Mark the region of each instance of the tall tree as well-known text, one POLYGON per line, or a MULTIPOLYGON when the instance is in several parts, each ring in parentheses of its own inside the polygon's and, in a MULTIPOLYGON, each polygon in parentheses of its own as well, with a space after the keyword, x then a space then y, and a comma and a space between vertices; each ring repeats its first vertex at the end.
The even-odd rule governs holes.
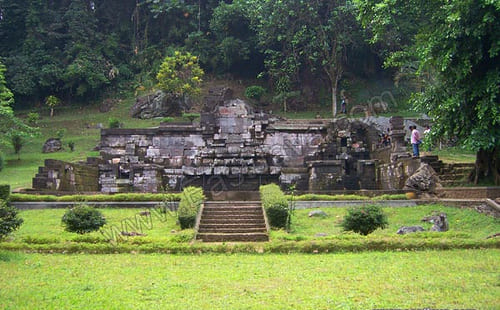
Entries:
POLYGON ((21 137, 32 136, 38 133, 38 129, 29 126, 23 123, 20 119, 15 116, 11 106, 14 102, 14 98, 12 92, 7 88, 6 83, 4 76, 4 73, 6 69, 4 65, 0 62, 0 145, 6 146, 10 144, 9 138, 14 135, 21 137))
POLYGON ((434 1, 412 0, 358 0, 361 22, 372 31, 374 41, 389 37, 394 29, 405 35, 405 43, 393 44, 395 48, 388 53, 387 64, 397 66, 401 68, 413 63, 416 69, 414 74, 422 86, 421 91, 414 94, 412 101, 416 107, 428 113, 434 121, 432 136, 456 138, 465 145, 477 151, 475 183, 484 178, 500 184, 500 19, 500 2, 487 0, 444 0, 434 1))
POLYGON ((300 83, 301 72, 308 70, 315 72, 322 72, 329 82, 331 93, 332 114, 335 118, 337 111, 338 84, 343 75, 349 51, 361 37, 355 17, 355 8, 351 1, 325 1, 321 0, 307 1, 303 0, 275 1, 256 0, 252 5, 252 9, 255 13, 256 25, 261 46, 266 56, 266 64, 269 74, 277 83, 278 88, 286 89, 292 87, 289 82, 300 83))

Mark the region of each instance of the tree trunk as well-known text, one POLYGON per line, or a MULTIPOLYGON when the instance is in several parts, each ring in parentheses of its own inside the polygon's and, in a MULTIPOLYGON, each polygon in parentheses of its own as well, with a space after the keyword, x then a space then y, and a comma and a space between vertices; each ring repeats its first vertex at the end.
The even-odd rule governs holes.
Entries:
POLYGON ((332 114, 334 118, 337 116, 337 85, 338 83, 336 78, 333 82, 332 80, 332 99, 331 97, 332 103, 332 114))
POLYGON ((477 185, 480 181, 491 182, 496 185, 500 185, 500 147, 495 147, 494 149, 488 150, 480 149, 476 154, 475 169, 471 175, 470 180, 474 182, 477 185))
POLYGON ((50 110, 50 116, 52 119, 54 112, 54 108, 51 107, 50 110))

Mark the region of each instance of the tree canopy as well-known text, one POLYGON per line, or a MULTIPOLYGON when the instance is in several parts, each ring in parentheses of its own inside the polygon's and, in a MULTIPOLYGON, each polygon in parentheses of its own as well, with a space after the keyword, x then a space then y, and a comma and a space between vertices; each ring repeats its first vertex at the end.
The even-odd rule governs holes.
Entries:
POLYGON ((0 144, 4 146, 10 144, 10 139, 14 135, 20 139, 23 137, 31 136, 37 133, 37 129, 24 124, 21 120, 14 115, 14 112, 11 106, 14 102, 13 93, 7 88, 4 73, 6 70, 5 66, 0 61, 0 144))
POLYGON ((411 97, 415 107, 427 113, 434 121, 432 136, 454 138, 478 152, 478 164, 483 167, 476 170, 476 181, 480 174, 488 176, 493 175, 499 183, 500 154, 500 2, 485 0, 420 1, 416 0, 405 1, 369 0, 359 0, 360 16, 363 25, 372 31, 373 42, 385 40, 388 44, 386 64, 398 67, 402 70, 410 66, 414 67, 413 75, 422 85, 422 90, 411 97))

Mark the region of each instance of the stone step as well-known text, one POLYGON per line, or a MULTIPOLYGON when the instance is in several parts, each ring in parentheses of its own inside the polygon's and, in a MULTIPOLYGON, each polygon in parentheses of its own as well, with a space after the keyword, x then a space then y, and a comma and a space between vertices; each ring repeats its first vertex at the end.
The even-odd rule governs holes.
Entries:
POLYGON ((248 219, 244 218, 226 219, 222 218, 214 219, 204 219, 202 216, 200 223, 201 224, 260 224, 264 222, 264 218, 258 219, 248 219))
POLYGON ((229 233, 225 234, 213 233, 199 233, 196 238, 205 242, 264 242, 269 240, 268 233, 229 233))
POLYGON ((222 216, 217 214, 205 214, 205 212, 202 216, 202 219, 205 220, 223 219, 228 220, 238 219, 255 220, 262 220, 262 214, 258 215, 236 214, 226 214, 222 216))
POLYGON ((455 175, 449 174, 447 175, 443 175, 439 176, 440 180, 443 181, 451 181, 466 180, 468 177, 468 175, 454 174, 455 175))
POLYGON ((255 216, 262 215, 263 211, 261 209, 258 209, 254 210, 207 210, 203 210, 203 215, 215 215, 220 216, 235 215, 244 215, 255 216))
POLYGON ((209 207, 204 207, 203 211, 206 212, 217 212, 223 214, 224 212, 227 213, 262 213, 262 209, 261 207, 253 208, 230 207, 221 207, 217 208, 209 207))
POLYGON ((251 224, 240 224, 242 223, 236 224, 227 223, 225 224, 200 224, 199 228, 214 228, 218 227, 225 228, 266 228, 265 223, 251 224))
POLYGON ((251 228, 245 227, 238 227, 230 228, 222 226, 208 227, 203 226, 198 229, 198 233, 241 233, 262 232, 266 233, 266 226, 262 226, 258 227, 251 228))

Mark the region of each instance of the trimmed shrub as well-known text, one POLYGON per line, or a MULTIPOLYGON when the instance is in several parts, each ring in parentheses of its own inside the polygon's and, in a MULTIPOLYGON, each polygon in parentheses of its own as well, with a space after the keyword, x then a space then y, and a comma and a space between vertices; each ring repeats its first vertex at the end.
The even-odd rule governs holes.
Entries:
POLYGON ((351 208, 348 210, 348 214, 344 218, 341 225, 345 231, 353 231, 359 233, 363 235, 367 235, 379 228, 385 228, 388 226, 388 222, 386 214, 382 210, 379 206, 375 205, 368 205, 359 207, 351 208))
POLYGON ((195 225, 197 215, 203 202, 205 197, 201 188, 195 187, 190 186, 185 188, 181 194, 181 198, 179 203, 178 214, 178 219, 181 229, 193 228, 195 225))
POLYGON ((62 218, 62 222, 65 227, 65 231, 73 232, 81 234, 87 233, 98 230, 106 224, 106 220, 100 211, 94 208, 84 204, 82 204, 66 211, 62 218))
POLYGON ((108 120, 108 124, 109 128, 121 128, 121 123, 119 119, 118 118, 110 117, 108 120))
POLYGON ((123 193, 110 195, 108 194, 84 195, 66 195, 62 196, 46 195, 20 194, 11 194, 11 201, 23 202, 36 201, 41 201, 50 202, 54 201, 63 202, 71 202, 76 201, 83 202, 87 201, 98 202, 107 202, 130 201, 180 201, 181 193, 123 193))
POLYGON ((253 85, 246 88, 244 94, 246 98, 257 100, 255 101, 260 101, 261 97, 265 94, 266 90, 262 87, 257 85, 253 85))
POLYGON ((9 234, 19 228, 23 222, 23 219, 18 217, 18 210, 14 207, 10 206, 8 202, 4 200, 0 200, 0 241, 9 234))
POLYGON ((269 185, 264 185, 259 188, 261 200, 271 227, 278 228, 286 228, 287 224, 289 221, 289 208, 288 201, 285 195, 281 190, 278 185, 274 184, 267 184, 269 185))
POLYGON ((73 152, 75 148, 75 142, 73 141, 69 141, 68 143, 68 147, 69 147, 71 152, 73 152))
POLYGON ((6 184, 0 184, 0 200, 2 200, 9 201, 10 195, 10 185, 6 184))

